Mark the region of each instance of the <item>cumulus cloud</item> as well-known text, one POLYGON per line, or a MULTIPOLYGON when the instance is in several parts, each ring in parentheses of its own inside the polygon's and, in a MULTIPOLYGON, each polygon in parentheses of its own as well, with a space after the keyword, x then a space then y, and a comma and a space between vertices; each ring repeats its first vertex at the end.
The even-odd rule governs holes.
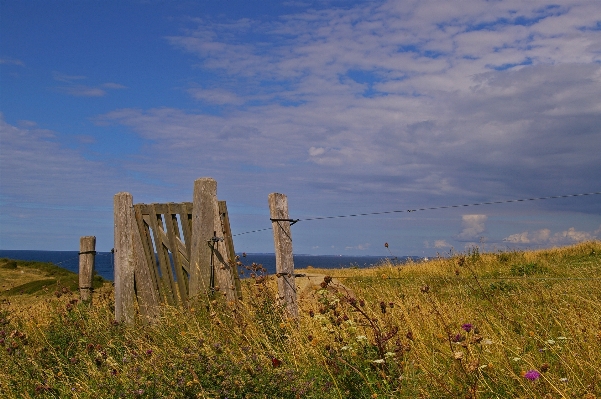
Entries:
POLYGON ((445 240, 435 240, 434 243, 434 248, 451 248, 452 246, 445 240))
POLYGON ((456 237, 457 240, 462 241, 468 241, 477 240, 481 238, 481 234, 486 231, 485 223, 487 219, 487 215, 477 214, 472 214, 468 215, 462 215, 462 223, 463 229, 456 237))
POLYGON ((552 234, 551 229, 542 229, 535 231, 527 231, 510 235, 504 239, 505 242, 513 244, 538 244, 543 245, 547 244, 560 245, 567 245, 596 239, 599 232, 599 229, 593 232, 579 231, 572 227, 571 227, 566 230, 552 234))

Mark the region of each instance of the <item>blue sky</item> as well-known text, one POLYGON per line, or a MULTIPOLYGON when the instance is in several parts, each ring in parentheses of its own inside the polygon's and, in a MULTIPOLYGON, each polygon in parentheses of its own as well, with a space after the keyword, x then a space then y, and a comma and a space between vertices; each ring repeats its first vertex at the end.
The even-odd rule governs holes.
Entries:
MULTIPOLYGON (((191 201, 193 179, 209 176, 218 180, 218 197, 227 201, 234 234, 269 227, 267 197, 272 191, 288 194, 291 217, 300 219, 601 191, 601 6, 597 0, 568 0, 557 3, 536 0, 396 1, 62 1, 0 0, 0 249, 77 250, 80 235, 97 235, 99 251, 112 248, 112 197, 119 191, 131 192, 136 203, 191 201)), ((296 223, 293 228, 295 253, 389 255, 385 241, 394 255, 433 255, 465 250, 476 244, 485 250, 550 247, 601 237, 601 195, 584 197, 296 223)), ((273 238, 268 231, 235 237, 237 251, 273 252, 273 238)))

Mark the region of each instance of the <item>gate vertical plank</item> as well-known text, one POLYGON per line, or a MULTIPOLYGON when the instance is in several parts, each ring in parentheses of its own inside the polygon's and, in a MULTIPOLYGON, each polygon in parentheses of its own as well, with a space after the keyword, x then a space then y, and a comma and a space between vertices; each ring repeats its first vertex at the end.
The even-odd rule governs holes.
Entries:
POLYGON ((149 218, 150 226, 153 232, 154 241, 159 262, 159 266, 161 274, 161 279, 166 292, 166 300, 169 305, 176 305, 176 296, 173 287, 173 278, 168 255, 164 247, 162 236, 160 234, 164 230, 158 225, 162 223, 161 214, 157 214, 153 203, 150 206, 149 218))
MULTIPOLYGON (((289 315, 294 318, 298 318, 298 310, 294 272, 294 268, 290 222, 286 221, 272 221, 276 261, 276 272, 279 297, 285 302, 289 315)), ((268 199, 271 219, 289 219, 287 196, 279 193, 270 193, 268 199)))
POLYGON ((167 235, 169 239, 171 252, 173 260, 173 265, 175 270, 176 280, 181 301, 185 305, 187 304, 188 294, 183 272, 183 268, 181 256, 178 244, 178 239, 180 238, 178 222, 176 217, 177 213, 174 204, 168 204, 169 213, 165 215, 165 222, 167 230, 167 235))
POLYGON ((95 254, 96 236, 84 236, 80 238, 79 267, 79 286, 80 296, 82 301, 91 303, 92 299, 92 284, 95 260, 95 254))
MULTIPOLYGON (((158 306, 160 302, 160 298, 156 283, 153 279, 153 271, 147 261, 142 238, 142 232, 138 229, 137 222, 133 227, 132 235, 134 254, 134 274, 135 288, 140 314, 150 320, 155 319, 158 315, 158 306)), ((135 208, 133 214, 135 215, 135 208)))
POLYGON ((134 301, 135 297, 134 288, 134 257, 133 236, 132 232, 134 227, 133 209, 133 198, 131 194, 126 192, 119 192, 114 197, 114 242, 115 256, 114 260, 115 308, 115 318, 117 322, 121 322, 132 323, 134 316, 134 301))
POLYGON ((222 240, 211 243, 213 246, 213 265, 216 279, 218 284, 219 290, 225 297, 229 301, 235 301, 237 298, 236 288, 233 271, 232 262, 229 255, 224 235, 222 219, 222 215, 219 209, 219 204, 216 198, 215 199, 214 210, 215 208, 214 221, 215 235, 222 240))
POLYGON ((212 288, 210 285, 211 267, 210 263, 211 255, 211 249, 208 244, 213 236, 214 230, 214 215, 216 211, 215 207, 216 203, 217 183, 213 178, 200 178, 194 181, 191 243, 189 292, 190 298, 200 295, 205 296, 210 294, 212 288))
POLYGON ((164 290, 161 286, 158 274, 155 253, 150 234, 149 227, 145 222, 141 206, 137 205, 134 205, 134 212, 142 244, 142 248, 144 252, 144 257, 154 289, 157 293, 160 304, 164 301, 164 290))
POLYGON ((242 300, 242 296, 241 283, 236 262, 236 257, 228 214, 226 201, 218 201, 219 208, 219 212, 221 216, 221 221, 224 239, 225 244, 228 256, 235 287, 235 294, 238 300, 242 300))

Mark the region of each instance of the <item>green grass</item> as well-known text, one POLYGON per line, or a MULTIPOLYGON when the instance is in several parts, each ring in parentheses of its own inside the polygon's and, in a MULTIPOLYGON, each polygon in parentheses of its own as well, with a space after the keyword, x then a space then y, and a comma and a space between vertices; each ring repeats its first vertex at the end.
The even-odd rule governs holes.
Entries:
MULTIPOLYGON (((51 263, 31 261, 13 260, 5 258, 0 258, 0 283, 2 283, 2 289, 0 292, 0 298, 7 298, 17 296, 26 296, 34 294, 43 294, 44 292, 57 293, 62 293, 63 289, 70 291, 77 291, 79 286, 78 275, 66 269, 57 266, 51 263)), ((100 288, 105 282, 103 278, 98 275, 94 275, 93 282, 93 288, 100 288)))
MULTIPOLYGON (((33 305, 20 306, 15 299, 25 294, 5 293, 0 313, 0 397, 153 398, 497 398, 590 398, 601 397, 601 242, 590 242, 564 248, 527 252, 480 253, 477 249, 448 258, 403 265, 381 265, 372 269, 303 270, 308 276, 328 273, 336 279, 310 290, 300 303, 300 319, 290 320, 276 300, 273 279, 244 281, 244 302, 233 304, 219 300, 193 302, 189 309, 163 308, 159 319, 150 324, 141 319, 130 325, 114 323, 111 286, 95 292, 93 307, 80 303, 72 290, 58 297, 50 295, 33 305), (541 375, 533 381, 524 377, 532 369, 541 375)), ((0 275, 14 270, 0 268, 0 275)))

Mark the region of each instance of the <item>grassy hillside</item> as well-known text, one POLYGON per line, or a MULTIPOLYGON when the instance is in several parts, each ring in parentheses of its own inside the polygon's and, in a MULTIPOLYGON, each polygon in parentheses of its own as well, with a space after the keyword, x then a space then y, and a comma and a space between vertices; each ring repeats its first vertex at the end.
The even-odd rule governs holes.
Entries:
MULTIPOLYGON (((371 269, 303 270, 307 277, 300 278, 301 314, 298 321, 289 320, 275 299, 273 279, 258 277, 244 281, 244 303, 229 304, 219 300, 194 302, 187 310, 164 308, 160 319, 151 324, 139 320, 131 326, 113 322, 113 298, 110 290, 96 292, 93 307, 79 303, 73 290, 26 305, 19 305, 17 285, 4 292, 0 320, 0 397, 87 397, 319 398, 601 398, 601 242, 589 242, 565 248, 528 252, 480 253, 477 249, 448 258, 404 265, 382 265, 371 269)), ((0 267, 0 276, 11 271, 0 267)))
MULTIPOLYGON (((78 291, 78 275, 68 270, 59 267, 51 263, 31 261, 13 260, 5 258, 0 258, 0 300, 12 300, 28 304, 37 302, 40 298, 45 298, 68 291, 78 291)), ((96 288, 102 287, 104 281, 101 276, 95 274, 92 285, 96 288)))

